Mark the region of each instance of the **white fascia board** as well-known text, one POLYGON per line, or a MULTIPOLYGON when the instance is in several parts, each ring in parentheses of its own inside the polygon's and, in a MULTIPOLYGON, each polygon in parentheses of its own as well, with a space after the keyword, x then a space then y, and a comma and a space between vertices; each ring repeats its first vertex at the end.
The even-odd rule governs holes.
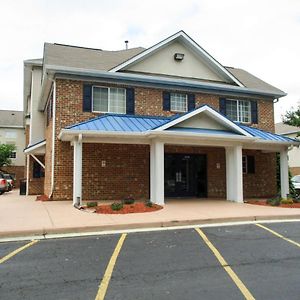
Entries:
POLYGON ((46 145, 46 141, 44 141, 42 142, 37 144, 31 147, 32 146, 28 146, 24 151, 25 154, 29 154, 38 149, 46 145))
POLYGON ((299 147, 300 146, 300 142, 294 142, 290 141, 292 142, 285 141, 287 142, 283 141, 270 141, 262 140, 258 139, 256 142, 260 144, 278 145, 287 146, 291 146, 291 145, 299 147))
POLYGON ((197 53, 202 55, 218 69, 224 74, 228 77, 240 87, 246 87, 224 67, 217 61, 199 45, 184 32, 180 31, 167 38, 151 47, 130 59, 119 65, 109 70, 109 72, 115 72, 119 71, 128 66, 141 60, 169 43, 178 38, 182 38, 186 45, 187 46, 191 44, 197 53))
POLYGON ((251 137, 253 136, 240 127, 233 122, 229 120, 223 116, 206 105, 203 106, 198 108, 194 110, 189 113, 187 113, 180 117, 169 122, 168 123, 157 128, 153 131, 162 131, 172 127, 192 117, 205 111, 209 113, 214 119, 218 121, 225 126, 231 128, 231 129, 240 133, 247 137, 251 137))
POLYGON ((94 137, 98 136, 105 137, 113 137, 117 138, 120 137, 125 138, 140 137, 146 137, 147 133, 148 132, 125 132, 107 131, 87 130, 86 131, 82 130, 78 130, 62 129, 59 134, 58 138, 63 141, 69 141, 80 134, 84 137, 94 137))

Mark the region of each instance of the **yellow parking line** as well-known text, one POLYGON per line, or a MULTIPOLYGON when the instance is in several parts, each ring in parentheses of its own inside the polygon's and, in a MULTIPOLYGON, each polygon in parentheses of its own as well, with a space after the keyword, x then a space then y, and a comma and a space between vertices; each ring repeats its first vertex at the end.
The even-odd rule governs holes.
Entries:
POLYGON ((226 261, 217 249, 210 241, 202 230, 198 228, 194 228, 199 234, 206 244, 217 258, 221 265, 231 278, 236 285, 247 300, 256 300, 244 284, 239 278, 226 261))
POLYGON ((0 264, 8 260, 20 252, 24 250, 38 242, 38 240, 34 240, 21 247, 17 249, 0 259, 0 264))
POLYGON ((107 289, 110 281, 115 264, 127 234, 125 233, 121 235, 121 236, 110 259, 100 285, 99 286, 98 292, 96 296, 95 300, 103 300, 106 294, 107 289))
POLYGON ((257 224, 259 223, 255 224, 259 227, 260 227, 268 231, 276 236, 280 238, 297 246, 300 247, 300 244, 290 239, 285 237, 282 235, 278 233, 273 230, 272 230, 265 226, 261 224, 257 224))

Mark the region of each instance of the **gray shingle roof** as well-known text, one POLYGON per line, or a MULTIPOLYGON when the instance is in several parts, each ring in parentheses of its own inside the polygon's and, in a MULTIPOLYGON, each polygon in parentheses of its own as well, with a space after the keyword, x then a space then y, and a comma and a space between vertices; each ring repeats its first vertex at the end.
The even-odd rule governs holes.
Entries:
POLYGON ((56 44, 45 43, 44 50, 44 65, 53 65, 88 69, 92 69, 106 71, 125 61, 138 54, 145 50, 144 48, 140 47, 126 50, 114 51, 108 51, 99 49, 95 49, 72 46, 56 44))
POLYGON ((231 73, 241 82, 248 88, 256 89, 261 90, 272 93, 284 93, 283 91, 269 84, 255 76, 248 72, 240 68, 226 67, 227 70, 231 73))
MULTIPOLYGON (((45 43, 44 48, 44 65, 49 65, 87 69, 92 70, 107 71, 126 61, 144 51, 146 48, 139 47, 126 50, 112 51, 80 47, 58 44, 45 43)), ((267 83, 246 71, 242 69, 230 67, 226 67, 227 70, 248 88, 276 94, 280 94, 284 95, 284 92, 277 88, 267 83)))
POLYGON ((0 127, 23 127, 23 111, 2 110, 1 110, 0 111, 0 127))
POLYGON ((275 132, 278 134, 283 134, 283 135, 287 134, 300 132, 300 127, 293 126, 286 124, 282 123, 276 123, 275 126, 275 132))

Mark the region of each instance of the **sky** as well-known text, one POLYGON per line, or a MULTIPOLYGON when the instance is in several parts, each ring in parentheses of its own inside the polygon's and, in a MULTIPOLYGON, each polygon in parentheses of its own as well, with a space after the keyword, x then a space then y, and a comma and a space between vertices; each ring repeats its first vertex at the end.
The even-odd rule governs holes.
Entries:
POLYGON ((279 122, 283 113, 300 104, 300 0, 249 0, 183 0, 158 0, 145 1, 137 0, 81 0, 0 0, 0 26, 1 30, 0 65, 0 109, 23 110, 23 60, 42 57, 44 42, 59 43, 111 50, 124 49, 124 41, 129 40, 129 48, 140 46, 149 47, 178 31, 183 30, 223 65, 242 68, 289 94, 275 103, 275 121, 279 122))

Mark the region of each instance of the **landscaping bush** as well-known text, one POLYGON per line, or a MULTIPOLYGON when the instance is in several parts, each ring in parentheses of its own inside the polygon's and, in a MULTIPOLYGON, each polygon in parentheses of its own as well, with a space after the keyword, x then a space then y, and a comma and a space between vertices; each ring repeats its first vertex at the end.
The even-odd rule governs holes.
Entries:
POLYGON ((154 206, 152 205, 154 204, 150 201, 146 201, 145 204, 145 206, 150 207, 154 206))
POLYGON ((283 204, 293 204, 293 202, 294 204, 293 199, 289 198, 285 199, 282 199, 280 203, 283 204))
POLYGON ((280 197, 277 197, 273 198, 267 199, 266 203, 272 206, 279 206, 281 202, 281 198, 280 197))
POLYGON ((87 202, 87 206, 88 208, 93 207, 95 207, 99 204, 95 201, 93 202, 87 202))
POLYGON ((122 209, 123 207, 123 203, 119 202, 115 202, 111 204, 111 209, 117 211, 122 209))
POLYGON ((124 204, 129 205, 134 203, 135 201, 133 197, 128 197, 124 199, 123 202, 124 204))

